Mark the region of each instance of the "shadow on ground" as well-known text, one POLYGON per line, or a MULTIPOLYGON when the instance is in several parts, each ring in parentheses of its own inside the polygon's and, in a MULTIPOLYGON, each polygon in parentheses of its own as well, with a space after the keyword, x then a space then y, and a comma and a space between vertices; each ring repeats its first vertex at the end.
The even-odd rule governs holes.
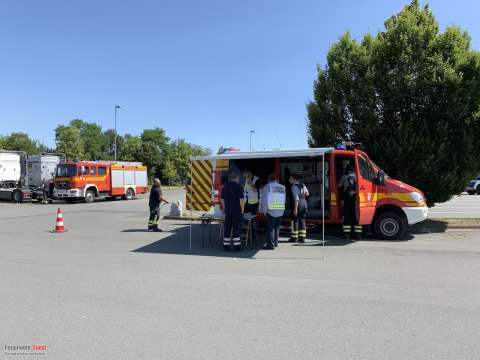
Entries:
MULTIPOLYGON (((142 247, 133 250, 131 252, 205 256, 245 258, 254 258, 260 249, 261 250, 266 239, 266 235, 263 231, 259 231, 257 241, 252 245, 245 248, 240 252, 225 252, 219 237, 219 233, 218 225, 215 224, 210 227, 196 223, 192 224, 191 232, 192 236, 190 242, 190 226, 184 223, 171 225, 178 226, 171 230, 162 232, 163 238, 142 247)), ((339 226, 332 226, 330 225, 325 227, 325 238, 323 243, 321 226, 310 230, 309 235, 309 241, 304 244, 287 243, 288 234, 284 233, 281 234, 282 246, 286 245, 296 247, 320 247, 324 246, 329 247, 348 246, 355 242, 345 240, 339 226)), ((403 242, 415 239, 414 235, 419 234, 438 232, 444 232, 447 227, 445 223, 438 221, 433 227, 425 225, 423 227, 417 226, 409 228, 410 233, 402 240, 392 240, 388 242, 403 242)), ((385 242, 385 240, 376 240, 367 228, 360 241, 381 241, 385 242)), ((146 232, 147 229, 126 229, 121 232, 130 233, 146 232)))
POLYGON ((446 232, 449 227, 448 221, 436 220, 431 220, 429 219, 414 225, 409 228, 409 233, 413 235, 423 234, 438 233, 442 233, 446 232))

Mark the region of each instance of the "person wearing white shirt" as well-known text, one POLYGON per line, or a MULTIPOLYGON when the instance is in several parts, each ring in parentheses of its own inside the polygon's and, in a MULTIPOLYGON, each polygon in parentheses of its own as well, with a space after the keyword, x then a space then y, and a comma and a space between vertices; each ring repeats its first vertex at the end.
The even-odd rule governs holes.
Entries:
POLYGON ((279 183, 276 175, 272 174, 268 178, 269 182, 263 187, 261 196, 260 207, 260 212, 267 216, 267 224, 268 242, 265 244, 264 249, 272 250, 278 246, 278 242, 281 220, 285 209, 286 195, 286 190, 285 186, 279 183))

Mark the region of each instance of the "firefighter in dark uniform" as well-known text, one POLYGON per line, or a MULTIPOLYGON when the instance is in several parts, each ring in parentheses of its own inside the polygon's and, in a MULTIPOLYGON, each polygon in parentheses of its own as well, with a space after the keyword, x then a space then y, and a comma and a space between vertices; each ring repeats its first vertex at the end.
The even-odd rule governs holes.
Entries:
POLYGON ((289 176, 289 181, 291 185, 292 201, 293 199, 292 208, 292 218, 291 237, 289 242, 296 242, 305 243, 307 234, 306 225, 306 220, 308 212, 308 208, 307 197, 309 196, 309 192, 306 186, 302 183, 297 175, 293 174, 289 176))
POLYGON ((49 200, 49 184, 47 180, 44 180, 42 183, 42 196, 43 194, 42 204, 48 204, 49 200))
POLYGON ((168 201, 164 199, 162 195, 161 184, 160 180, 155 177, 153 185, 150 192, 149 200, 149 204, 150 214, 148 224, 148 231, 152 231, 156 232, 163 231, 158 228, 158 223, 160 215, 160 204, 163 202, 168 204, 168 201))
POLYGON ((346 168, 346 172, 339 181, 339 190, 343 196, 343 231, 346 239, 350 241, 350 235, 353 229, 358 239, 361 239, 362 226, 358 224, 356 213, 357 191, 357 177, 353 167, 350 163, 346 168))
POLYGON ((241 223, 244 210, 244 190, 239 183, 241 177, 237 174, 234 173, 229 176, 229 181, 223 186, 221 194, 221 205, 225 215, 224 228, 224 235, 223 244, 225 252, 230 250, 231 241, 233 243, 234 249, 238 251, 241 250, 241 223))

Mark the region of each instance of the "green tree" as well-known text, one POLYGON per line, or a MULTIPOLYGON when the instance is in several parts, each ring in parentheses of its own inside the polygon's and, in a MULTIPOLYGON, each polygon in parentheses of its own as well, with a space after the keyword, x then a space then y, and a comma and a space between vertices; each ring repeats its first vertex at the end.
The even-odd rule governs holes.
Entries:
POLYGON ((150 174, 162 178, 162 170, 164 165, 164 161, 171 153, 171 147, 169 143, 169 139, 166 135, 163 129, 157 127, 152 129, 146 129, 141 133, 142 147, 142 162, 148 167, 150 174))
POLYGON ((197 145, 192 144, 188 142, 183 139, 178 139, 172 143, 172 157, 176 170, 177 170, 178 178, 182 184, 188 183, 190 176, 190 157, 195 156, 209 155, 212 152, 208 149, 203 148, 197 145))
POLYGON ((2 142, 1 146, 4 150, 23 151, 30 155, 39 153, 39 149, 36 141, 31 139, 26 133, 18 132, 14 132, 9 135, 2 138, 2 142))
POLYGON ((108 148, 108 138, 102 131, 102 127, 94 123, 88 123, 83 120, 79 119, 75 119, 70 122, 70 126, 73 126, 79 129, 80 133, 80 137, 83 143, 85 151, 85 157, 91 160, 99 160, 104 159, 108 148))
POLYGON ((134 136, 127 134, 124 138, 123 145, 121 151, 120 157, 119 158, 123 161, 142 161, 142 139, 138 136, 134 136))
POLYGON ((462 191, 466 182, 480 167, 480 54, 471 49, 469 35, 456 27, 448 27, 442 34, 432 13, 427 6, 422 7, 414 0, 398 14, 385 21, 385 30, 374 36, 367 34, 359 44, 347 32, 329 50, 326 67, 318 69, 318 77, 314 84, 314 100, 307 105, 309 124, 309 145, 314 146, 323 146, 346 140, 360 143, 371 156, 390 176, 401 179, 425 191, 429 203, 442 202, 462 191))
POLYGON ((164 181, 165 181, 167 185, 171 185, 175 183, 177 178, 177 168, 176 170, 175 164, 173 160, 167 157, 164 161, 164 165, 162 169, 162 177, 164 181))
POLYGON ((68 159, 76 160, 76 159, 80 160, 85 159, 86 155, 85 154, 84 145, 80 137, 80 131, 77 127, 73 126, 67 126, 59 125, 55 130, 56 150, 57 152, 65 154, 68 159))
MULTIPOLYGON (((103 150, 103 156, 104 160, 113 160, 115 151, 114 152, 115 146, 115 133, 114 129, 109 129, 103 132, 103 136, 104 134, 105 140, 103 150)), ((119 159, 122 152, 123 147, 124 143, 124 137, 117 133, 117 159, 119 159)))

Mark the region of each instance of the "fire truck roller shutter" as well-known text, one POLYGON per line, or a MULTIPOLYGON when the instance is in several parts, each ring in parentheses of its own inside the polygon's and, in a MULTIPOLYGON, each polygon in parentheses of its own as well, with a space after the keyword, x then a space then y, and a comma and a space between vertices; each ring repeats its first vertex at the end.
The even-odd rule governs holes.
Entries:
POLYGON ((125 194, 124 181, 124 172, 122 167, 120 166, 112 166, 111 171, 111 189, 112 195, 122 196, 125 194))
POLYGON ((135 170, 135 183, 137 187, 146 187, 148 186, 147 179, 147 173, 146 168, 139 168, 135 170))

